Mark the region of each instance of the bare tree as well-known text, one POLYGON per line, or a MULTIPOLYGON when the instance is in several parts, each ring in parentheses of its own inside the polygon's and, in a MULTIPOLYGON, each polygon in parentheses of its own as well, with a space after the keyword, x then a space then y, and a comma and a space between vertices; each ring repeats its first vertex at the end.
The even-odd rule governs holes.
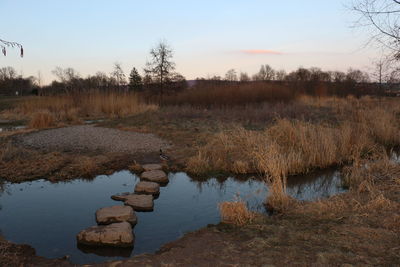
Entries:
POLYGON ((283 70, 276 71, 275 75, 275 79, 278 81, 283 81, 285 78, 287 74, 286 71, 282 69, 283 70))
POLYGON ((238 79, 237 74, 235 69, 230 69, 230 71, 229 69, 225 75, 225 80, 230 81, 230 82, 237 81, 238 79))
POLYGON ((242 72, 241 71, 240 76, 239 78, 241 82, 249 82, 251 80, 249 76, 246 72, 242 72))
POLYGON ((13 47, 18 47, 20 50, 20 56, 23 57, 24 53, 23 46, 20 44, 16 42, 12 42, 1 39, 0 40, 0 49, 1 49, 4 56, 8 55, 7 54, 7 52, 6 48, 8 47, 15 48, 13 47))
POLYGON ((67 83, 74 79, 77 79, 81 76, 73 68, 69 67, 64 69, 60 67, 57 66, 53 71, 52 69, 52 74, 56 76, 62 83, 67 83))
POLYGON ((269 81, 274 80, 275 76, 275 71, 272 67, 267 64, 265 66, 265 80, 269 81))
POLYGON ((272 67, 267 64, 261 66, 259 71, 257 74, 253 75, 253 80, 258 81, 270 81, 275 79, 275 71, 272 67))
POLYGON ((173 73, 175 68, 175 64, 172 60, 173 55, 173 51, 168 44, 164 41, 160 41, 156 46, 150 50, 151 60, 146 63, 145 74, 150 76, 152 82, 160 83, 160 94, 162 99, 162 97, 165 84, 173 73))
POLYGON ((362 83, 369 82, 370 80, 368 73, 364 72, 360 70, 350 68, 347 72, 346 76, 346 80, 350 82, 358 83, 362 83))
POLYGON ((0 68, 0 81, 8 79, 11 80, 17 78, 17 73, 13 67, 4 67, 0 68))
POLYGON ((122 86, 126 85, 126 77, 122 69, 121 63, 116 62, 115 64, 114 62, 114 69, 112 73, 111 71, 111 75, 116 81, 117 87, 119 88, 122 86))
POLYGON ((337 83, 344 82, 346 79, 346 73, 339 71, 333 71, 331 74, 331 79, 332 81, 337 83))
POLYGON ((400 26, 399 22, 400 8, 400 0, 356 0, 353 3, 352 9, 360 15, 360 18, 357 22, 356 26, 366 27, 367 29, 371 30, 371 41, 377 42, 379 44, 383 47, 389 50, 392 56, 397 59, 400 59, 400 26))
POLYGON ((390 60, 388 60, 384 58, 380 58, 379 60, 375 61, 373 66, 374 68, 371 73, 371 78, 379 83, 380 87, 382 87, 382 84, 388 80, 391 72, 393 70, 391 67, 390 60))
POLYGON ((73 83, 74 81, 79 79, 80 77, 79 73, 77 73, 74 69, 69 67, 64 69, 60 67, 56 67, 53 71, 52 69, 52 74, 56 76, 61 83, 64 91, 66 92, 64 93, 70 94, 71 93, 73 89, 77 89, 78 88, 74 88, 73 83))

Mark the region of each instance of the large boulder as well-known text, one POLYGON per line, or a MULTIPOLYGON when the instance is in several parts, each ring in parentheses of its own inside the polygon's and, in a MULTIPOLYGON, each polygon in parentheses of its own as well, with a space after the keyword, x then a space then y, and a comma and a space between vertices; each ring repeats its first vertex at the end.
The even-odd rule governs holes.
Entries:
POLYGON ((137 223, 137 219, 136 215, 131 207, 127 206, 110 206, 112 207, 108 207, 102 208, 96 211, 96 220, 98 224, 103 225, 122 222, 128 222, 132 225, 135 225, 137 223))
POLYGON ((142 181, 137 184, 136 185, 134 191, 139 194, 145 194, 158 195, 160 192, 160 186, 158 183, 143 181, 142 181))
POLYGON ((162 165, 160 164, 146 164, 141 167, 145 170, 144 171, 162 170, 162 165))
POLYGON ((124 204, 130 206, 136 211, 152 211, 154 207, 153 195, 141 195, 133 194, 131 195, 126 196, 124 204))
POLYGON ((169 180, 166 173, 164 171, 160 170, 154 170, 150 171, 146 171, 141 174, 141 179, 145 180, 146 181, 154 182, 162 184, 166 184, 170 181, 169 180))
POLYGON ((134 242, 134 237, 130 223, 126 222, 121 222, 108 225, 95 226, 85 229, 78 233, 77 238, 77 242, 81 244, 89 245, 102 246, 125 247, 129 247, 133 246, 134 242))

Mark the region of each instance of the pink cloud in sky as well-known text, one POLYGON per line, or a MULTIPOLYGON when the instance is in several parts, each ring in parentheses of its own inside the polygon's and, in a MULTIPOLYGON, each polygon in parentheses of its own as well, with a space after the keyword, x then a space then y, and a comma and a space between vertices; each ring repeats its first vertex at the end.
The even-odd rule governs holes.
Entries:
POLYGON ((259 49, 252 49, 248 50, 241 50, 242 53, 253 55, 263 55, 261 54, 268 55, 282 55, 283 53, 283 52, 271 50, 259 49))

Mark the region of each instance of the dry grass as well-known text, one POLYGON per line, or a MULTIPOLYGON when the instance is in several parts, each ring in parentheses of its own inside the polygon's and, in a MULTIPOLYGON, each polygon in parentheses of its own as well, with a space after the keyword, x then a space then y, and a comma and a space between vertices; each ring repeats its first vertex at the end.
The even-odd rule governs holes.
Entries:
POLYGON ((296 200, 289 196, 286 192, 286 177, 268 177, 267 179, 268 191, 268 195, 266 199, 265 204, 268 210, 271 211, 280 213, 284 212, 290 208, 293 208, 296 203, 296 200))
POLYGON ((254 212, 249 211, 244 201, 238 200, 239 201, 229 202, 223 202, 219 204, 219 208, 221 217, 221 221, 225 223, 233 224, 238 226, 242 226, 246 224, 250 223, 254 220, 255 216, 254 212))
POLYGON ((51 114, 56 122, 80 123, 82 118, 92 118, 96 117, 117 118, 139 114, 144 112, 157 110, 158 106, 151 104, 147 104, 143 102, 137 94, 129 94, 107 93, 94 92, 83 94, 36 97, 31 97, 21 102, 12 110, 7 110, 2 112, 2 117, 10 119, 23 119, 30 118, 32 113, 51 114))
POLYGON ((28 150, 18 147, 14 146, 10 141, 6 142, 0 142, 0 164, 4 164, 12 161, 21 160, 21 161, 32 155, 28 150))
POLYGON ((400 175, 400 166, 386 158, 372 161, 357 162, 351 166, 345 169, 345 179, 350 191, 343 195, 335 196, 327 200, 323 200, 305 205, 292 211, 293 212, 316 216, 320 218, 338 219, 344 216, 354 216, 358 221, 357 214, 361 214, 375 220, 383 223, 385 228, 389 228, 400 233, 400 199, 398 195, 400 188, 400 184, 396 182, 400 175), (383 213, 386 216, 379 218, 383 213))
POLYGON ((275 125, 263 131, 253 131, 238 127, 232 130, 216 134, 207 144, 199 148, 197 155, 189 159, 187 168, 190 173, 203 174, 212 170, 237 173, 263 173, 277 177, 286 176, 292 174, 306 173, 314 168, 324 168, 334 165, 339 165, 361 157, 366 157, 377 151, 377 144, 373 142, 366 128, 362 125, 346 123, 337 127, 313 124, 301 121, 278 120, 275 125))
POLYGON ((140 164, 135 161, 134 163, 128 166, 128 168, 131 172, 136 173, 140 173, 144 171, 143 167, 140 164))
POLYGON ((98 168, 98 166, 94 158, 83 156, 85 157, 81 157, 79 168, 80 170, 81 176, 86 177, 91 177, 93 176, 93 172, 94 174, 98 168))
POLYGON ((0 236, 0 266, 22 266, 21 263, 22 262, 21 257, 22 256, 17 246, 11 244, 5 240, 3 240, 0 236))
POLYGON ((109 174, 115 171, 125 169, 134 162, 134 156, 117 153, 106 153, 99 155, 94 155, 89 153, 85 154, 77 154, 53 152, 46 152, 25 148, 12 143, 0 139, 0 177, 5 180, 11 182, 19 182, 40 179, 46 179, 52 181, 60 181, 74 179, 78 177, 83 178, 91 178, 101 174, 109 174))
POLYGON ((51 112, 44 110, 46 111, 41 111, 33 113, 31 120, 29 122, 29 128, 33 128, 37 129, 46 128, 50 127, 55 126, 55 118, 52 113, 49 113, 51 112))
POLYGON ((400 104, 398 100, 384 99, 374 99, 367 97, 360 99, 350 97, 346 99, 332 98, 318 98, 302 97, 299 101, 308 105, 333 110, 337 119, 332 121, 312 121, 285 119, 276 119, 274 124, 263 130, 247 130, 240 126, 230 127, 217 133, 208 139, 206 144, 199 147, 197 155, 188 160, 188 171, 199 174, 211 171, 220 171, 238 173, 267 173, 274 176, 279 176, 304 173, 316 168, 324 168, 334 165, 340 165, 360 159, 369 158, 382 153, 384 147, 396 146, 400 144, 399 124, 400 104))
POLYGON ((262 83, 240 83, 218 84, 207 84, 194 87, 194 88, 183 91, 175 95, 168 96, 163 99, 163 103, 169 105, 189 105, 193 107, 204 107, 208 108, 213 107, 223 107, 243 105, 247 105, 255 103, 267 103, 288 102, 293 100, 297 97, 294 89, 281 84, 270 84, 260 82, 262 83))
MULTIPOLYGON (((312 99, 314 105, 336 107, 338 116, 342 119, 339 123, 314 123, 296 120, 280 119, 276 120, 275 124, 262 131, 247 130, 241 127, 236 127, 217 133, 204 145, 199 147, 197 154, 188 160, 187 169, 190 173, 201 174, 212 172, 226 172, 238 174, 249 173, 259 173, 265 176, 270 192, 267 201, 267 205, 276 210, 283 211, 293 204, 293 200, 286 195, 286 177, 290 175, 306 173, 314 169, 321 169, 337 165, 341 165, 353 162, 357 164, 363 160, 383 158, 385 154, 385 148, 400 144, 399 124, 396 116, 400 110, 399 105, 392 102, 384 108, 379 106, 374 100, 367 98, 359 100, 350 97, 346 99, 327 98, 320 100, 312 99)), ((363 180, 364 190, 368 190, 372 186, 363 180)), ((300 101, 312 101, 307 98, 300 101)), ((351 183, 356 182, 353 177, 351 183)))

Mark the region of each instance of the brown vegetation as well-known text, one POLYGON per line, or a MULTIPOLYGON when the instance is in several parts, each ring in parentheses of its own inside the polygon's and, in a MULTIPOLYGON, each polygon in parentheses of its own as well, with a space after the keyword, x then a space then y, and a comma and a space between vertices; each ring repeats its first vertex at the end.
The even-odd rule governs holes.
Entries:
POLYGON ((35 129, 47 128, 55 125, 55 119, 53 115, 48 111, 43 111, 41 112, 37 112, 33 113, 32 117, 29 123, 29 128, 37 128, 35 129))
POLYGON ((25 100, 18 103, 14 109, 2 112, 2 117, 12 119, 22 119, 31 118, 31 125, 37 128, 51 121, 55 122, 76 123, 80 123, 83 118, 117 118, 134 115, 148 111, 152 111, 157 110, 157 106, 153 104, 145 104, 137 94, 108 93, 94 92, 81 94, 34 97, 30 97, 25 100))
POLYGON ((117 153, 107 153, 100 155, 88 154, 77 154, 54 152, 43 152, 22 147, 10 142, 0 140, 0 177, 11 182, 19 182, 40 179, 46 179, 54 182, 59 181, 80 178, 91 178, 101 174, 108 173, 123 169, 134 161, 135 156, 117 153))
POLYGON ((215 85, 211 84, 182 91, 174 95, 171 95, 164 98, 163 103, 167 105, 189 105, 193 107, 204 107, 208 108, 213 107, 225 107, 242 105, 243 106, 258 103, 275 103, 284 102, 286 103, 295 99, 296 95, 294 90, 286 86, 278 84, 258 83, 234 83, 230 84, 221 84, 215 85))
POLYGON ((219 208, 221 216, 221 222, 227 223, 231 223, 238 226, 242 226, 253 221, 255 217, 254 213, 249 211, 244 201, 238 200, 239 201, 229 202, 223 202, 219 204, 219 208))
POLYGON ((367 158, 381 152, 384 146, 391 146, 400 144, 398 121, 396 115, 399 111, 399 106, 371 107, 367 100, 357 100, 358 107, 353 106, 350 111, 342 110, 347 108, 351 103, 339 104, 337 116, 341 121, 332 123, 320 122, 315 123, 297 120, 279 119, 270 127, 264 130, 247 130, 242 127, 231 128, 218 133, 211 137, 205 145, 199 147, 197 155, 189 159, 187 167, 190 172, 200 174, 212 171, 218 171, 238 173, 263 173, 277 177, 281 177, 294 174, 305 173, 316 168, 324 168, 334 165, 340 165, 362 158, 367 158))
POLYGON ((362 223, 374 227, 391 231, 396 234, 400 234, 400 199, 398 193, 400 190, 400 166, 386 158, 380 160, 363 162, 358 162, 345 170, 346 176, 345 180, 348 186, 350 191, 343 195, 335 196, 329 199, 298 206, 297 208, 292 210, 290 213, 301 214, 310 218, 327 219, 335 221, 345 219, 351 223, 362 223))

